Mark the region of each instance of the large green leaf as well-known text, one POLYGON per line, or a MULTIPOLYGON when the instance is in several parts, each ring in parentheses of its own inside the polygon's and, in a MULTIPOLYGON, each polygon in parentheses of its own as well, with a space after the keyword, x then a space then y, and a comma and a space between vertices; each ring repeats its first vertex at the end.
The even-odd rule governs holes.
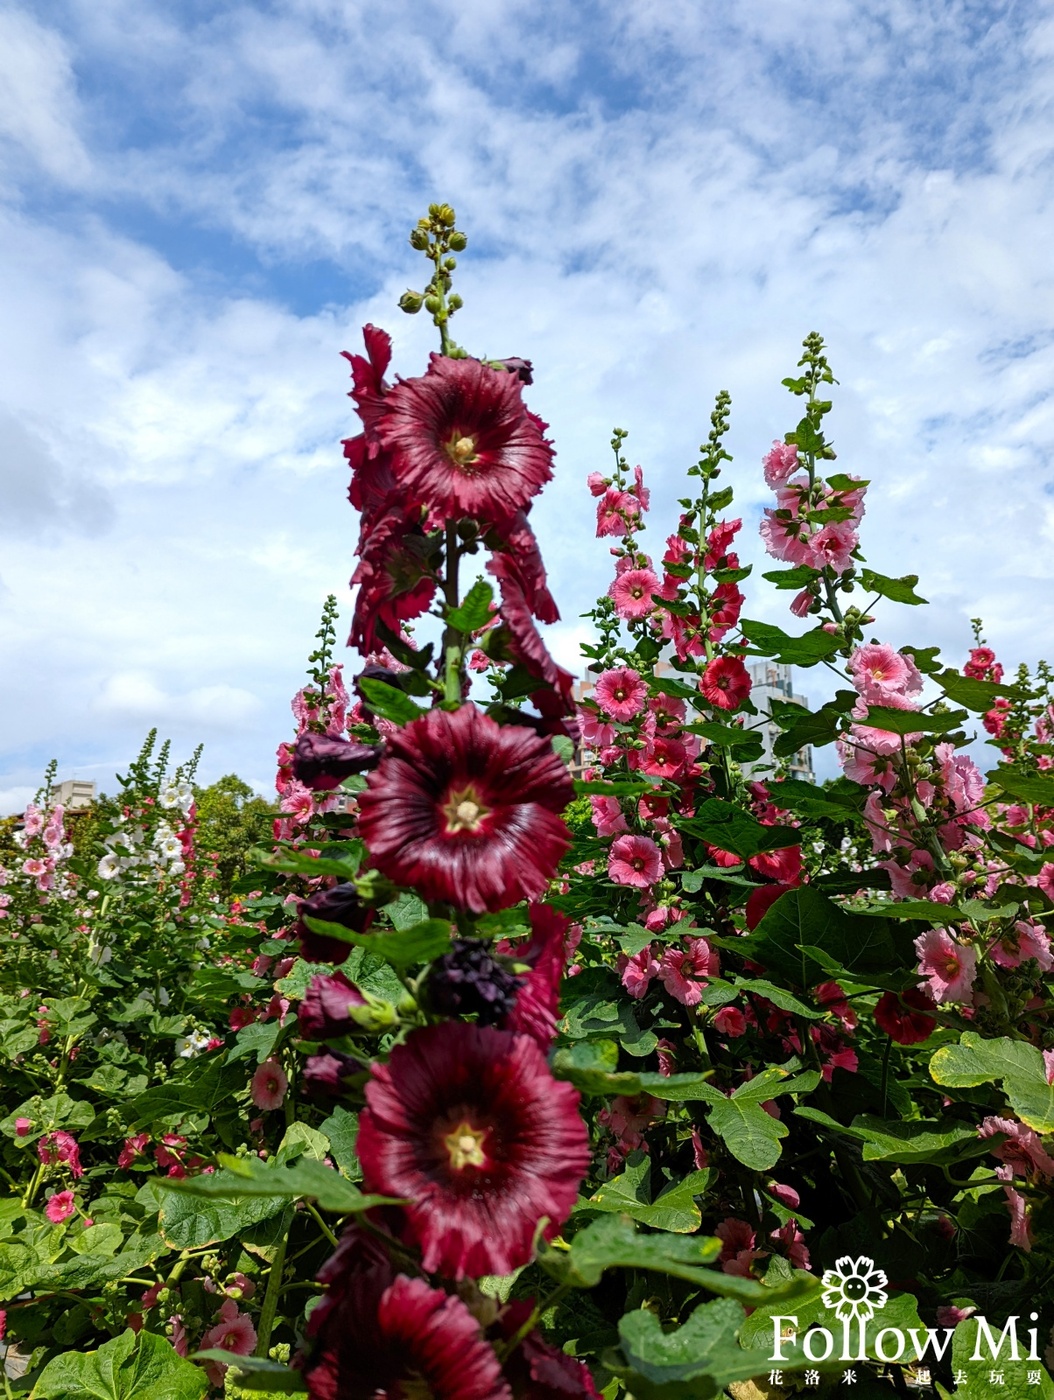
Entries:
POLYGON ((1041 1052, 1029 1043, 1008 1038, 986 1039, 974 1032, 965 1031, 958 1044, 942 1046, 932 1055, 929 1072, 936 1083, 949 1088, 973 1087, 988 1082, 1001 1083, 1013 1110, 1022 1121, 1041 1135, 1054 1132, 1054 1085, 1047 1082, 1046 1067, 1041 1052))
POLYGON ((708 1126, 723 1139, 730 1152, 742 1163, 753 1170, 764 1171, 770 1169, 780 1157, 780 1141, 789 1133, 786 1124, 767 1113, 761 1104, 782 1094, 790 1092, 810 1092, 820 1080, 819 1072, 810 1071, 792 1078, 786 1068, 774 1065, 741 1086, 728 1099, 711 1088, 712 1106, 708 1115, 708 1126))
POLYGON ((917 575, 908 575, 897 578, 890 578, 864 567, 860 572, 861 583, 866 590, 876 593, 893 601, 911 605, 920 605, 928 602, 914 591, 919 580, 917 575))
POLYGON ((1001 1400, 1054 1400, 1054 1382, 1043 1363, 1026 1359, 1030 1344, 1023 1328, 1019 1333, 1018 1356, 1023 1359, 1015 1361, 1010 1350, 1010 1339, 999 1345, 1001 1326, 989 1323, 989 1331, 999 1349, 997 1360, 992 1357, 988 1338, 982 1333, 979 1340, 980 1325, 976 1317, 971 1317, 958 1324, 952 1339, 952 1373, 963 1377, 955 1393, 964 1399, 986 1393, 999 1396, 1001 1400), (999 1374, 1001 1379, 993 1385, 992 1372, 999 1374))
POLYGON ((1032 772, 1012 766, 1001 766, 986 774, 988 782, 997 784, 1006 794, 1022 802, 1044 806, 1054 806, 1054 777, 1048 773, 1032 772))
POLYGON ((357 933, 338 923, 306 916, 304 920, 309 929, 319 934, 363 948, 397 967, 403 967, 429 961, 449 950, 451 939, 451 925, 447 919, 427 919, 407 929, 372 933, 357 933))
MULTIPOLYGON (((278 1209, 289 1199, 312 1198, 323 1208, 342 1213, 359 1212, 390 1201, 387 1197, 365 1195, 340 1173, 309 1157, 302 1157, 291 1164, 279 1163, 273 1160, 265 1164, 255 1157, 236 1157, 220 1154, 222 1168, 216 1172, 157 1184, 163 1193, 173 1192, 177 1199, 211 1202, 268 1202, 278 1209)), ((167 1203, 161 1207, 163 1223, 170 1217, 167 1203)))
POLYGON ((483 627, 492 617, 490 606, 493 599, 493 591, 490 585, 480 577, 476 579, 461 605, 446 612, 445 619, 450 627, 463 633, 472 633, 483 627))
POLYGON ((694 1172, 661 1192, 657 1199, 652 1199, 651 1176, 652 1163, 649 1154, 635 1151, 627 1160, 623 1172, 602 1185, 587 1201, 580 1203, 579 1210, 594 1209, 609 1213, 622 1213, 639 1222, 653 1228, 682 1234, 691 1233, 700 1228, 702 1216, 693 1198, 704 1191, 712 1174, 707 1170, 694 1172))
POLYGON ((758 822, 739 806, 711 798, 700 804, 692 818, 681 823, 682 829, 714 846, 740 856, 744 860, 764 852, 800 844, 801 832, 797 828, 781 826, 767 826, 758 822))
POLYGON ((990 710, 999 696, 1008 696, 1016 698, 1028 698, 1030 692, 1025 688, 1012 684, 998 683, 964 676, 958 672, 949 669, 939 673, 935 678, 952 702, 978 712, 990 710))
POLYGON ((975 1127, 953 1121, 943 1124, 937 1121, 918 1120, 906 1122, 880 1119, 869 1115, 860 1115, 849 1125, 842 1124, 822 1111, 806 1106, 795 1108, 795 1114, 839 1134, 853 1138, 864 1144, 862 1153, 864 1160, 882 1160, 905 1164, 928 1162, 948 1162, 960 1160, 965 1156, 982 1155, 987 1149, 987 1144, 978 1138, 975 1127))
POLYGON ((266 1358, 248 1357, 213 1348, 194 1353, 194 1360, 218 1362, 232 1367, 229 1377, 237 1387, 237 1392, 303 1394, 307 1393, 307 1385, 303 1373, 266 1358))
POLYGON ((283 848, 273 853, 258 849, 251 852, 254 862, 259 866, 282 873, 300 874, 309 879, 325 876, 334 876, 344 881, 352 881, 358 872, 366 848, 361 841, 353 841, 325 847, 318 856, 283 848))
POLYGON ((748 654, 771 657, 782 663, 807 667, 814 665, 837 652, 841 644, 838 638, 819 628, 796 637, 773 625, 745 619, 740 625, 743 635, 753 644, 754 652, 748 654))
POLYGON ((401 689, 374 678, 360 677, 356 684, 364 700, 372 712, 381 718, 403 726, 426 713, 401 689))
POLYGON ((682 1325, 665 1331, 657 1315, 645 1307, 624 1315, 619 1322, 620 1347, 626 1366, 612 1365, 630 1393, 644 1400, 660 1400, 672 1396, 691 1396, 695 1400, 708 1400, 722 1393, 731 1382, 747 1380, 772 1370, 772 1363, 762 1353, 743 1349, 738 1339, 745 1315, 740 1303, 728 1298, 721 1298, 699 1305, 682 1325))
POLYGON ((869 727, 900 735, 916 733, 945 734, 958 728, 969 719, 965 711, 953 711, 945 713, 924 714, 918 711, 908 711, 875 705, 868 705, 865 723, 869 727))
POLYGON ((845 719, 859 697, 855 692, 838 691, 833 699, 814 712, 804 711, 799 707, 770 700, 770 713, 784 731, 774 743, 773 751, 776 758, 792 756, 800 749, 808 745, 821 747, 834 741, 842 731, 845 719))
POLYGON ((854 976, 867 981, 869 974, 884 979, 874 983, 881 986, 887 975, 915 964, 911 933, 877 916, 850 914, 815 889, 805 885, 780 896, 752 933, 737 940, 737 948, 772 972, 780 974, 802 989, 815 986, 830 975, 854 976), (825 955, 821 962, 809 948, 825 955))
POLYGON ((85 1354, 67 1353, 53 1358, 38 1377, 31 1394, 31 1400, 201 1400, 207 1389, 207 1378, 202 1370, 179 1356, 166 1338, 150 1332, 135 1333, 129 1329, 97 1350, 85 1354))

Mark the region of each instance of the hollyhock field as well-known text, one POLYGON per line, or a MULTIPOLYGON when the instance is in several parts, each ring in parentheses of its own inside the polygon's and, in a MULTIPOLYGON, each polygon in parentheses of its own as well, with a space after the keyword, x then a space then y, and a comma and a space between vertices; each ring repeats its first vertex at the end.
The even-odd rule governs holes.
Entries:
POLYGON ((1008 666, 977 636, 965 658, 885 642, 890 608, 922 605, 916 576, 886 577, 864 562, 866 480, 836 464, 827 425, 836 383, 820 335, 809 334, 787 378, 787 423, 758 425, 756 470, 773 493, 759 528, 772 562, 762 584, 786 595, 786 628, 754 621, 724 443, 732 405, 720 391, 676 519, 653 521, 645 473, 615 429, 607 471, 590 470, 598 589, 582 687, 551 658, 539 626, 559 617, 529 515, 556 462, 526 360, 481 361, 455 341, 453 275, 468 241, 448 205, 433 205, 410 234, 429 281, 399 304, 435 322, 439 350, 405 376, 392 373, 389 334, 370 324, 348 358, 358 430, 343 444, 358 523, 350 654, 339 653, 330 599, 277 756, 276 801, 223 848, 194 769, 150 736, 111 799, 77 819, 55 802, 52 771, 22 820, 0 833, 0 1054, 3 1058, 0 1320, 7 1396, 180 1400, 279 1393, 400 1400, 670 1400, 818 1395, 1054 1395, 1054 994, 1054 676, 1008 666), (790 699, 754 704, 748 663, 760 657, 833 675, 835 698, 811 712, 790 699), (842 775, 820 787, 789 775, 786 762, 805 746, 834 746, 842 775), (758 728, 770 715, 781 733, 766 767, 758 728))

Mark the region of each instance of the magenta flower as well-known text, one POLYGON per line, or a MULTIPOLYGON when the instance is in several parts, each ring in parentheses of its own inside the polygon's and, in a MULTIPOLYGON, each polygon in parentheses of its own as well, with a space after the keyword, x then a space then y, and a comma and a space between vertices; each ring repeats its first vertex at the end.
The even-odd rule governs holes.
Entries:
POLYGON ((626 958, 625 963, 621 970, 621 981, 628 994, 636 999, 642 998, 654 977, 659 973, 659 961, 654 957, 651 943, 634 955, 626 958))
POLYGON ((480 1325, 462 1300, 430 1286, 424 1279, 396 1275, 385 1247, 356 1224, 346 1228, 337 1250, 319 1272, 319 1281, 328 1286, 306 1325, 313 1349, 304 1366, 310 1400, 367 1400, 371 1397, 407 1397, 426 1394, 434 1400, 512 1400, 493 1347, 483 1337, 480 1325))
POLYGON ((78 1144, 71 1134, 62 1130, 56 1130, 41 1137, 37 1144, 37 1150, 40 1161, 45 1165, 65 1164, 73 1176, 76 1180, 83 1176, 78 1144))
POLYGON ((603 838, 611 837, 628 832, 629 828, 618 798, 613 796, 595 795, 590 796, 592 820, 598 835, 603 838))
POLYGON ((320 1041, 337 1038, 351 1032, 357 1024, 352 1015, 352 1010, 367 1004, 359 989, 339 971, 331 975, 314 977, 308 986, 298 1012, 299 1030, 306 1039, 320 1041))
POLYGON ((616 614, 623 619, 638 620, 649 616, 655 609, 652 595, 659 592, 660 581, 651 569, 639 568, 625 571, 614 580, 608 591, 615 605, 616 614))
POLYGON ((637 527, 640 517, 640 503, 633 494, 611 486, 604 493, 597 506, 597 539, 609 536, 622 536, 632 533, 637 527))
MULTIPOLYGON (((531 1329, 506 1361, 506 1369, 516 1396, 531 1400, 601 1400, 586 1364, 546 1342, 538 1329, 531 1329)), ((535 1300, 521 1299, 505 1304, 497 1323, 502 1338, 509 1340, 518 1334, 531 1315, 535 1300)))
POLYGON ((930 929, 915 939, 914 946, 919 959, 918 973, 925 980, 919 984, 921 990, 927 990, 935 1003, 952 1002, 969 1003, 972 999, 972 988, 976 973, 976 952, 972 947, 957 943, 946 929, 930 929))
POLYGON ((718 709, 735 710, 750 695, 751 679, 741 658, 729 656, 719 656, 710 661, 700 678, 699 689, 710 704, 718 709))
POLYGON ((33 1125, 32 1120, 24 1117, 17 1117, 15 1125, 16 1136, 21 1137, 28 1136, 32 1129, 33 1125))
POLYGON ((391 452, 393 471, 398 484, 440 516, 453 520, 466 516, 485 521, 504 521, 526 506, 551 477, 553 450, 544 433, 546 425, 524 407, 519 376, 496 370, 474 359, 456 359, 433 354, 425 376, 401 381, 386 395, 384 414, 376 426, 381 443, 391 452))
POLYGON ((424 898, 479 912, 495 911, 543 894, 571 840, 559 816, 574 794, 567 768, 547 740, 524 726, 500 726, 470 703, 452 713, 434 709, 391 736, 385 758, 367 779, 369 786, 359 799, 359 830, 377 867, 398 884, 418 889, 424 898))
POLYGON ((649 838, 635 835, 621 835, 613 842, 608 858, 608 875, 615 883, 643 889, 649 888, 661 878, 663 867, 661 851, 657 844, 649 838))
POLYGON ((149 1132, 144 1131, 126 1139, 117 1159, 118 1168, 126 1169, 135 1161, 145 1155, 145 1149, 150 1140, 149 1132))
POLYGON ((588 1130, 577 1112, 579 1094, 568 1084, 554 1079, 536 1042, 528 1036, 452 1021, 416 1030, 392 1051, 388 1064, 375 1064, 365 1091, 367 1107, 361 1114, 357 1144, 365 1190, 405 1199, 408 1226, 422 1249, 424 1269, 456 1277, 506 1274, 530 1261, 537 1223, 547 1217, 546 1238, 556 1234, 572 1209, 590 1156, 588 1130))
POLYGON ((828 524, 807 540, 808 556, 807 561, 817 568, 831 567, 835 573, 843 573, 852 566, 852 552, 858 543, 858 536, 849 521, 828 524))
POLYGON ((647 685, 637 671, 626 666, 605 671, 598 676, 594 688, 594 699, 601 710, 616 722, 625 722, 632 719, 644 710, 648 696, 647 685))
POLYGON ((54 1224, 62 1223, 75 1213, 76 1208, 73 1190, 66 1190, 53 1194, 47 1201, 44 1212, 48 1220, 54 1224))
POLYGON ((745 1033, 747 1025, 744 1013, 739 1009, 733 1006, 725 1006, 718 1011, 714 1018, 714 1028, 719 1034, 733 1038, 738 1038, 745 1033))
POLYGON ((259 1108, 266 1111, 276 1110, 282 1106, 288 1087, 288 1079, 280 1064, 271 1058, 261 1063, 253 1074, 251 1082, 251 1095, 253 1103, 259 1108))
POLYGON ((555 1038, 558 1018, 559 990, 567 960, 569 919, 546 904, 532 904, 529 911, 531 938, 525 942, 513 945, 507 950, 517 963, 526 963, 529 969, 517 991, 513 1007, 503 1024, 505 1029, 528 1035, 547 1053, 555 1038))
POLYGON ((335 790, 349 776, 360 773, 376 765, 382 750, 377 746, 365 745, 308 730, 300 734, 292 754, 292 772, 295 779, 307 788, 317 791, 335 790))
POLYGON ((668 992, 684 1005, 693 1007, 701 1001, 702 989, 711 977, 719 976, 720 960, 717 952, 710 947, 705 938, 689 938, 685 940, 686 945, 684 949, 668 947, 663 954, 658 973, 668 992))
POLYGON ((1036 961, 1040 970, 1044 972, 1050 971, 1054 963, 1050 937, 1040 924, 1027 920, 1020 920, 1015 923, 1013 933, 996 943, 990 950, 993 961, 1003 967, 1015 968, 1031 958, 1036 961))

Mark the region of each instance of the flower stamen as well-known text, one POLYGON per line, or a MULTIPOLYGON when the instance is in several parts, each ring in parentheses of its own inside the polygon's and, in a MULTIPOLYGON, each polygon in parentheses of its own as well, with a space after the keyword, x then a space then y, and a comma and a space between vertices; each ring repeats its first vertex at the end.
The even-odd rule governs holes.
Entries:
POLYGON ((485 1167, 487 1160, 484 1147, 488 1129, 475 1129, 466 1121, 462 1121, 453 1131, 444 1137, 444 1144, 449 1155, 451 1167, 456 1171, 461 1171, 468 1166, 480 1168, 485 1167))

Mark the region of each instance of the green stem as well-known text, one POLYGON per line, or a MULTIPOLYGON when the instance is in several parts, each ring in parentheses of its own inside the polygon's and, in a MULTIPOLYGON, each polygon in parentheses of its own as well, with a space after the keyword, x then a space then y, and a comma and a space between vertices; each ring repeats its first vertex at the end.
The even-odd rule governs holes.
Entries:
POLYGON ((505 1361, 528 1335, 534 1330, 542 1316, 553 1307, 565 1295, 570 1291, 571 1285, 561 1283, 549 1296, 538 1303, 518 1330, 505 1343, 494 1347, 501 1361, 505 1361))
POLYGON ((285 1264, 289 1234, 293 1226, 295 1216, 291 1216, 289 1228, 279 1242, 274 1259, 271 1264, 267 1286, 259 1318, 257 1343, 254 1354, 262 1358, 267 1356, 274 1324, 285 1264))
POLYGON ((338 1247, 339 1242, 338 1238, 320 1214, 315 1206, 310 1202, 306 1200, 305 1204, 308 1212, 320 1227, 326 1237, 334 1248, 338 1247))
POLYGON ((35 1172, 23 1197, 21 1204, 23 1209, 27 1209, 31 1206, 43 1179, 44 1171, 44 1165, 42 1162, 37 1165, 35 1172))
MULTIPOLYGON (((444 634, 444 701, 460 705, 462 697, 462 668, 463 650, 460 632, 448 625, 444 634)), ((459 570, 460 552, 455 522, 449 522, 446 528, 444 594, 448 613, 459 606, 459 570)))

